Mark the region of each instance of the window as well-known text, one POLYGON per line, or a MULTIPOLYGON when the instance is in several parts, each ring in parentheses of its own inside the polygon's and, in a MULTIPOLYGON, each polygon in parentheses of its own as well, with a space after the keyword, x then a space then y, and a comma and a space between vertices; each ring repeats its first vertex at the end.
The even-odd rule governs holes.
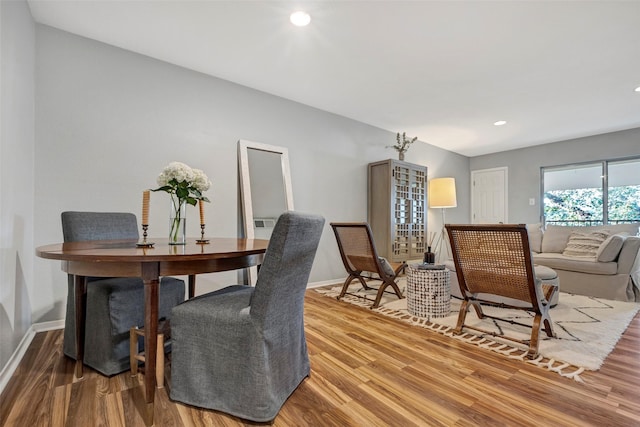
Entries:
POLYGON ((608 162, 608 217, 609 223, 640 222, 640 158, 626 161, 608 162))
POLYGON ((585 164, 542 168, 543 216, 545 224, 566 225, 592 225, 640 222, 640 158, 622 160, 597 162, 585 164))

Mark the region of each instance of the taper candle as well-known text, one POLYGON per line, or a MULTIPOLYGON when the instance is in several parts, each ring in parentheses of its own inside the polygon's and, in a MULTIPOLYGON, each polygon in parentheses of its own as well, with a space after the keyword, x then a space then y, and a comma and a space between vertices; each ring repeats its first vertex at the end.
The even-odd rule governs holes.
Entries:
POLYGON ((199 204, 200 220, 200 224, 203 225, 205 224, 204 211, 204 204, 203 200, 199 200, 199 204))
POLYGON ((150 191, 146 189, 143 193, 142 215, 142 223, 143 225, 147 225, 150 223, 148 222, 149 216, 149 211, 150 191))

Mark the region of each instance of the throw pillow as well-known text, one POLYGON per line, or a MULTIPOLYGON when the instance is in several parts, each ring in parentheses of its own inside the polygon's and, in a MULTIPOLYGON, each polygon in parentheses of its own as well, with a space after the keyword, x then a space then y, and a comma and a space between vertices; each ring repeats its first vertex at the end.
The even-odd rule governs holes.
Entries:
POLYGON ((595 258, 600 245, 609 237, 609 231, 605 230, 600 230, 589 233, 584 233, 575 231, 571 233, 566 247, 563 252, 563 255, 573 257, 588 257, 595 258))
POLYGON ((579 227, 562 226, 548 225, 545 230, 543 236, 541 248, 541 253, 562 253, 566 247, 570 234, 574 231, 581 231, 575 229, 579 227))
POLYGON ((387 275, 394 276, 395 272, 393 268, 390 264, 387 259, 383 257, 379 257, 379 260, 381 264, 383 270, 387 275))
POLYGON ((596 257, 597 261, 602 262, 611 262, 615 261, 624 243, 626 233, 621 233, 617 234, 614 234, 610 236, 601 244, 596 253, 596 257))
POLYGON ((540 253, 542 250, 542 244, 543 236, 542 223, 537 223, 533 224, 526 224, 529 239, 530 247, 533 252, 540 253))

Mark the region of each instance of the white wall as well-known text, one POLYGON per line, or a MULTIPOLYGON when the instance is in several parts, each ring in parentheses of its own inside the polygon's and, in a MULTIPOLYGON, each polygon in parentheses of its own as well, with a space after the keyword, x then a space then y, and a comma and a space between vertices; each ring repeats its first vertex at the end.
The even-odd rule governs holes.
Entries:
POLYGON ((508 166, 509 189, 508 200, 509 223, 532 223, 541 221, 540 196, 540 168, 543 167, 629 157, 640 156, 640 128, 591 136, 498 153, 475 157, 470 159, 470 170, 476 170, 508 166), (529 206, 529 198, 535 198, 535 206, 529 206))
POLYGON ((0 124, 0 370, 7 362, 31 324, 35 288, 33 278, 34 252, 33 238, 34 184, 34 94, 35 44, 34 25, 26 1, 0 1, 1 70, 0 75, 0 97, 1 101, 0 124))
MULTIPOLYGON (((207 234, 234 238, 238 232, 237 140, 242 139, 287 147, 289 151, 294 199, 296 210, 323 214, 327 221, 310 280, 316 282, 342 278, 346 275, 328 224, 332 221, 366 221, 367 163, 396 156, 396 152, 385 147, 394 143, 396 134, 358 122, 110 46, 39 25, 36 29, 37 59, 35 209, 35 246, 61 241, 60 212, 67 210, 130 211, 139 215, 142 189, 154 187, 156 176, 169 161, 181 161, 205 171, 214 184, 206 194, 213 202, 206 206, 207 234)), ((421 143, 414 143, 405 160, 428 165, 430 176, 456 176, 460 183, 457 221, 468 221, 468 187, 468 158, 421 143)), ((34 302, 34 322, 63 319, 66 290, 66 280, 57 262, 37 258, 35 272, 38 289, 34 302)), ((167 232, 169 198, 165 193, 152 193, 149 235, 163 237, 167 232)), ((218 273, 198 278, 198 293, 237 281, 235 273, 218 273)), ((198 210, 194 208, 188 211, 188 235, 199 236, 198 210)), ((448 212, 447 220, 457 216, 448 212)))

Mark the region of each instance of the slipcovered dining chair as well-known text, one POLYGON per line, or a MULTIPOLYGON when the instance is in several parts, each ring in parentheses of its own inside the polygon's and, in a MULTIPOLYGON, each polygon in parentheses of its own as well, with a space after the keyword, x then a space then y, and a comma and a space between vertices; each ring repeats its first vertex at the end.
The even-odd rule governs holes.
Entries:
POLYGON ((304 330, 303 305, 307 283, 325 220, 319 216, 288 212, 279 217, 272 234, 255 286, 235 285, 188 300, 173 309, 171 323, 172 347, 171 382, 170 396, 174 400, 199 407, 217 410, 245 419, 258 422, 267 422, 275 417, 286 400, 310 372, 308 354, 304 330))
MULTIPOLYGON (((84 364, 108 376, 130 369, 129 344, 130 327, 135 326, 144 326, 144 285, 141 278, 110 278, 88 277, 86 289, 86 310, 84 364)), ((70 242, 96 240, 130 240, 133 247, 139 238, 137 220, 133 213, 81 212, 68 211, 61 214, 64 242, 70 242)), ((170 277, 163 277, 160 282, 159 297, 159 318, 169 318, 172 307, 184 301, 185 289, 184 281, 170 277)), ((66 355, 76 360, 74 276, 68 274, 68 289, 63 350, 66 355)))
POLYGON ((389 262, 384 258, 378 256, 370 226, 365 222, 357 223, 330 223, 333 229, 344 266, 348 273, 341 292, 337 299, 339 300, 348 294, 348 287, 353 280, 357 278, 365 290, 371 289, 368 285, 366 280, 378 280, 382 282, 378 288, 375 299, 371 308, 375 308, 379 306, 382 297, 387 287, 391 287, 399 299, 404 298, 401 291, 395 280, 404 269, 407 264, 389 262), (378 276, 372 278, 363 276, 367 272, 374 273, 378 276))
POLYGON ((480 320, 485 317, 531 328, 530 340, 522 340, 504 335, 499 337, 523 344, 528 345, 527 357, 532 358, 538 356, 539 332, 542 327, 549 338, 555 336, 549 311, 554 294, 558 291, 557 281, 552 280, 548 281, 536 276, 532 260, 527 229, 524 224, 458 225, 446 224, 446 229, 450 240, 458 281, 463 299, 454 333, 460 334, 464 327, 492 335, 492 332, 470 325, 466 321, 466 314, 472 306, 480 320), (524 310, 533 314, 532 324, 524 324, 514 320, 491 316, 483 312, 482 305, 489 305, 512 309, 524 310), (488 300, 486 296, 496 296, 513 300, 513 304, 497 303, 493 300, 488 300))

